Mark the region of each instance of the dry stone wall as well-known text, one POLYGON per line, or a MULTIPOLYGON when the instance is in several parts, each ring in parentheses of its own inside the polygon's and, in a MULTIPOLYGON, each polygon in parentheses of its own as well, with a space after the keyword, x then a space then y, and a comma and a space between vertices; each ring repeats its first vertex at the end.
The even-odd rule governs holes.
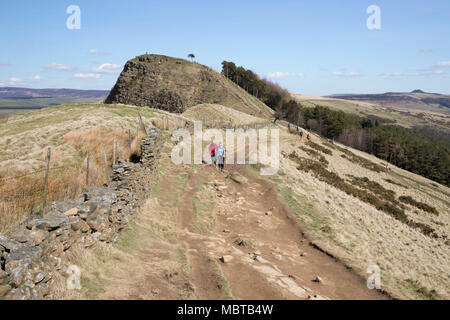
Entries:
POLYGON ((52 285, 55 272, 65 272, 69 266, 65 258, 67 252, 76 243, 88 248, 94 246, 98 241, 110 243, 118 241, 120 232, 137 213, 137 209, 148 195, 159 148, 160 132, 156 129, 151 129, 148 136, 141 141, 141 163, 132 163, 121 161, 112 167, 112 179, 108 186, 89 188, 76 200, 63 202, 53 202, 46 211, 45 218, 38 215, 32 216, 17 227, 10 238, 0 234, 0 299, 28 300, 52 299, 52 285))

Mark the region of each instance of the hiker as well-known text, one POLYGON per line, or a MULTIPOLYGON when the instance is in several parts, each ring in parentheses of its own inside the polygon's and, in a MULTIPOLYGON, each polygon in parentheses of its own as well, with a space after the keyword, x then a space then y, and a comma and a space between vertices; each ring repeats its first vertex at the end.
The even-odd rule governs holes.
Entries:
POLYGON ((214 141, 212 141, 210 146, 209 147, 209 151, 211 158, 212 164, 216 165, 216 154, 217 146, 214 141))
POLYGON ((290 129, 290 123, 288 123, 288 129, 290 129))
POLYGON ((307 136, 307 140, 310 141, 310 134, 308 132, 307 136))
POLYGON ((301 132, 299 133, 301 138, 303 137, 303 131, 299 131, 301 132))
POLYGON ((297 124, 296 129, 296 131, 299 132, 299 128, 297 124))
POLYGON ((221 142, 220 142, 216 152, 216 159, 218 163, 219 168, 222 172, 224 168, 224 164, 226 153, 226 151, 224 147, 221 142))

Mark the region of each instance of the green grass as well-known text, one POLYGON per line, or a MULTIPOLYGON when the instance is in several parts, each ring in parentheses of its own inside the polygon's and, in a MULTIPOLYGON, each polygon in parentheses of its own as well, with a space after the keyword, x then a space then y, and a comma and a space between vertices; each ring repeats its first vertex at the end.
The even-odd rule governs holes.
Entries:
POLYGON ((121 233, 120 236, 120 240, 117 242, 116 247, 121 250, 125 252, 136 252, 140 250, 140 243, 139 238, 137 234, 137 229, 135 221, 133 219, 128 225, 121 233))
POLYGON ((417 281, 411 279, 407 279, 406 282, 407 286, 411 288, 417 294, 420 299, 427 300, 436 300, 440 298, 440 295, 433 289, 428 289, 424 287, 417 281))
POLYGON ((202 234, 206 230, 211 229, 215 223, 215 219, 212 213, 214 206, 214 200, 211 192, 207 186, 208 179, 201 175, 197 181, 198 190, 193 198, 194 228, 197 233, 202 234))

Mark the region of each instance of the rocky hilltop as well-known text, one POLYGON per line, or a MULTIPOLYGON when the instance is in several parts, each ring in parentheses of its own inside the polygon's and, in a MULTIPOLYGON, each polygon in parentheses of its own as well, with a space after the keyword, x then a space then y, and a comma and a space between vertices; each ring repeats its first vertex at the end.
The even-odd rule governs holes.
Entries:
POLYGON ((115 85, 106 99, 105 104, 126 104, 140 106, 146 106, 178 113, 184 112, 187 108, 204 103, 218 104, 251 114, 261 114, 260 110, 269 112, 266 106, 217 72, 209 67, 181 59, 151 54, 145 54, 132 59, 127 62, 115 85))

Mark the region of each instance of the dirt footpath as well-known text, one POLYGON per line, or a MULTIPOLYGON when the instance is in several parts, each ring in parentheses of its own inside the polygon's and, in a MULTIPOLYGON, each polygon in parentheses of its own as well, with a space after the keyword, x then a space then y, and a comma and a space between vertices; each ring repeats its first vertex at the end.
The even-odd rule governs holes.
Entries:
MULTIPOLYGON (((386 298, 376 291, 367 289, 365 281, 348 269, 341 263, 310 246, 302 230, 284 204, 278 201, 276 191, 272 184, 251 174, 246 166, 229 166, 229 173, 220 172, 211 166, 205 166, 201 171, 210 178, 210 188, 214 190, 215 203, 213 214, 216 218, 215 227, 206 234, 200 235, 193 232, 193 227, 186 222, 192 219, 192 196, 195 192, 195 188, 189 189, 183 194, 179 209, 179 217, 180 225, 185 228, 185 240, 193 251, 198 253, 200 248, 205 248, 211 257, 218 260, 221 271, 228 284, 230 296, 235 299, 381 299, 386 298), (231 174, 244 176, 244 183, 237 183, 227 177, 231 174)), ((209 281, 208 272, 204 270, 203 277, 192 277, 193 287, 203 293, 221 286, 220 282, 209 281)), ((206 262, 198 258, 190 258, 190 265, 194 275, 198 274, 199 268, 205 268, 206 262)), ((189 178, 189 186, 195 186, 196 174, 191 174, 189 178)), ((201 298, 216 298, 206 296, 200 293, 201 298)))
POLYGON ((153 191, 145 206, 141 208, 137 219, 115 251, 116 257, 100 264, 92 275, 86 275, 94 285, 90 292, 84 292, 80 298, 111 299, 387 299, 377 291, 367 289, 365 280, 331 257, 311 246, 302 229, 286 206, 277 199, 277 192, 271 183, 252 174, 246 165, 227 166, 227 172, 222 172, 210 165, 190 167, 167 164, 165 170, 159 173, 159 185, 153 191))

